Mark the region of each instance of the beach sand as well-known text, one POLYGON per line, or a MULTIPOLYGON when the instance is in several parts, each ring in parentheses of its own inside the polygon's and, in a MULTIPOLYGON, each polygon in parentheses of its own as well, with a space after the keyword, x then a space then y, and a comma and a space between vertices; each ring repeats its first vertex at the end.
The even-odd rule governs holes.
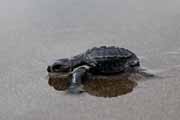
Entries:
POLYGON ((20 0, 12 1, 8 0, 4 1, 0 0, 0 66, 0 120, 92 120, 179 120, 180 116, 180 23, 180 2, 177 0, 153 0, 149 1, 143 0, 76 0, 20 0), (77 96, 65 94, 64 92, 54 90, 48 83, 46 68, 49 61, 64 57, 70 57, 82 52, 91 47, 101 45, 114 45, 127 48, 134 52, 140 57, 142 66, 159 77, 142 81, 138 81, 137 87, 130 93, 121 96, 110 98, 97 97, 84 93, 77 96))

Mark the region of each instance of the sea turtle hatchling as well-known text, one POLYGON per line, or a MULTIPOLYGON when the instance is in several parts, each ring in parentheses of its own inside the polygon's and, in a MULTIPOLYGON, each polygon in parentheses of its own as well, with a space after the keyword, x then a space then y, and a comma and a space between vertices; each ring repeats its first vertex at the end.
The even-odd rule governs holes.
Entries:
POLYGON ((100 47, 95 47, 91 49, 89 49, 85 52, 81 54, 75 56, 71 58, 67 58, 59 59, 55 61, 47 67, 47 72, 48 70, 49 75, 53 75, 57 74, 66 76, 67 75, 72 75, 72 79, 69 80, 69 85, 68 89, 69 93, 76 94, 83 92, 82 88, 83 82, 84 84, 83 78, 88 76, 99 75, 104 75, 108 76, 124 73, 139 73, 146 76, 150 76, 153 74, 149 74, 143 71, 140 67, 140 61, 138 57, 132 52, 127 49, 111 46, 102 46, 100 47))

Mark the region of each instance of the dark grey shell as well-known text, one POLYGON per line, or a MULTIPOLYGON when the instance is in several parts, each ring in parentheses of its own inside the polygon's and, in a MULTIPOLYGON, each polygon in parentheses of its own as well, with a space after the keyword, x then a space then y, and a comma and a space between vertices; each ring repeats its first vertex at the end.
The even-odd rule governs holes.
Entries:
POLYGON ((95 47, 86 51, 86 52, 84 55, 84 62, 89 65, 93 67, 91 67, 91 72, 95 73, 108 74, 112 74, 117 73, 128 70, 131 70, 136 67, 140 66, 138 57, 132 52, 127 49, 123 48, 120 48, 112 46, 110 47, 103 46, 101 47, 95 47))

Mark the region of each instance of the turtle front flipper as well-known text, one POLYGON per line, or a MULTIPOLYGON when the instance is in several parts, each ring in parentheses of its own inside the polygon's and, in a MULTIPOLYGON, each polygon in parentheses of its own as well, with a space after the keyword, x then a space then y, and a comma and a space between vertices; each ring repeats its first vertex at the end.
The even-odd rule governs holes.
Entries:
POLYGON ((70 81, 70 85, 68 89, 68 92, 72 94, 78 94, 84 91, 82 85, 83 87, 82 82, 83 77, 89 68, 89 66, 84 65, 79 67, 78 67, 73 70, 72 75, 72 80, 70 81))

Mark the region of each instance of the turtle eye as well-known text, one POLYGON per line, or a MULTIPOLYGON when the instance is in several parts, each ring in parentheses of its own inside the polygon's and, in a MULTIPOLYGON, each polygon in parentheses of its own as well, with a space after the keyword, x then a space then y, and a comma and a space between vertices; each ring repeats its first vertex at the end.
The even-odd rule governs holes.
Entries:
POLYGON ((57 64, 55 65, 54 65, 52 69, 54 70, 52 71, 59 71, 61 69, 62 65, 58 64, 57 64))

